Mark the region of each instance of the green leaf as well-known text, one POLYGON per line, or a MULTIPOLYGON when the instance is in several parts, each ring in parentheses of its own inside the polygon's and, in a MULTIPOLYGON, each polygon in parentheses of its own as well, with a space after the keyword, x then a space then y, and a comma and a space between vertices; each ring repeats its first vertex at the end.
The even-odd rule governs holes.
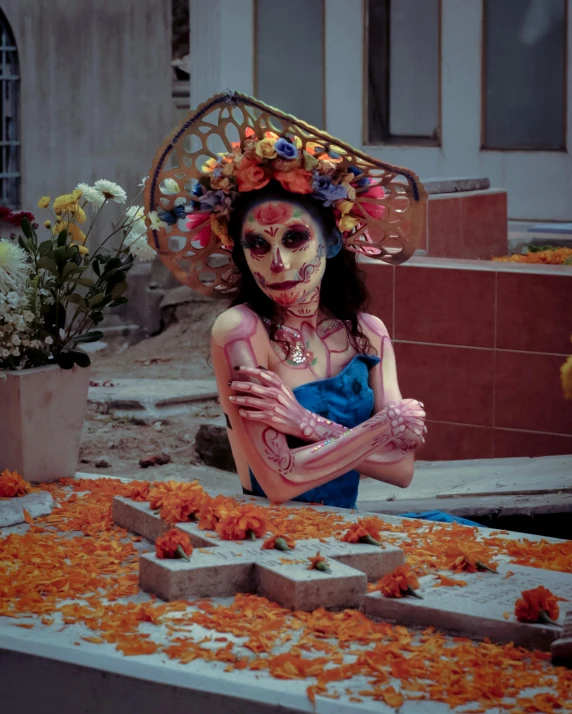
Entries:
POLYGON ((89 355, 83 352, 79 351, 72 351, 71 353, 75 362, 78 366, 82 368, 86 368, 90 366, 91 362, 89 355))
POLYGON ((73 368, 75 361, 74 356, 72 352, 66 351, 68 352, 62 352, 58 355, 56 359, 58 364, 62 369, 69 370, 73 368))
POLYGON ((72 342, 77 343, 88 343, 95 342, 99 340, 103 337, 104 333, 99 330, 95 330, 83 334, 83 335, 72 338, 72 342))
POLYGON ((72 273, 74 273, 77 269, 76 263, 70 262, 64 265, 61 272, 61 276, 62 282, 68 276, 72 273))
POLYGON ((77 293, 73 293, 67 297, 68 301, 73 304, 82 305, 86 304, 84 298, 79 294, 77 293))
POLYGON ((127 303, 128 302, 128 298, 124 297, 120 297, 109 304, 110 309, 111 308, 116 307, 127 303))
POLYGON ((29 253, 33 253, 33 249, 30 245, 28 241, 24 240, 25 239, 20 236, 18 236, 18 243, 23 250, 29 253))
POLYGON ((75 257, 79 252, 79 247, 76 243, 71 243, 70 245, 66 247, 66 252, 65 256, 67 260, 68 259, 75 257))
POLYGON ((100 302, 104 300, 105 296, 104 293, 99 293, 89 299, 88 302, 88 306, 91 308, 97 306, 100 302))
POLYGON ((57 247, 53 252, 53 258, 57 263, 62 264, 68 259, 66 253, 67 251, 66 247, 57 247))
POLYGON ((99 278, 101 274, 100 271, 100 267, 99 263, 96 258, 96 260, 93 261, 92 265, 94 273, 95 273, 99 278))
POLYGON ((65 327, 66 319, 66 310, 62 303, 55 303, 50 306, 45 318, 44 324, 47 330, 54 334, 65 327))
POLYGON ((25 216, 22 220, 21 225, 22 230, 25 236, 33 242, 34 242, 34 232, 32 227, 28 219, 25 216))
POLYGON ((59 275, 58 267, 55 261, 51 257, 43 256, 38 262, 38 269, 43 269, 47 270, 57 276, 59 275))
POLYGON ((99 324, 104 319, 104 315, 102 311, 95 311, 91 313, 90 317, 94 324, 99 324))
POLYGON ((57 243, 58 247, 63 247, 66 245, 68 233, 67 229, 63 229, 59 234, 57 239, 57 243))
POLYGON ((124 281, 114 286, 111 292, 111 297, 115 300, 119 299, 127 289, 128 286, 126 281, 124 281))
POLYGON ((104 273, 102 277, 108 277, 111 275, 121 267, 121 259, 114 257, 107 261, 104 273))
POLYGON ((90 288, 94 286, 95 283, 93 279, 87 278, 81 277, 83 278, 77 278, 75 282, 80 285, 86 287, 90 288))
POLYGON ((40 243, 39 248, 39 255, 41 256, 45 256, 51 251, 52 247, 52 240, 47 240, 40 243))

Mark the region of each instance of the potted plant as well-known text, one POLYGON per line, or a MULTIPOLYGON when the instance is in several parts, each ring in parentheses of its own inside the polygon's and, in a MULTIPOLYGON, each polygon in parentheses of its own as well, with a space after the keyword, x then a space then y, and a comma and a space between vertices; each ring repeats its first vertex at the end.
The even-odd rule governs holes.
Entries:
POLYGON ((92 229, 108 202, 126 203, 125 190, 111 181, 99 180, 93 186, 81 184, 71 193, 57 197, 52 203, 47 195, 39 200, 38 207, 50 211, 50 218, 44 222, 46 236, 40 240, 37 232, 39 225, 29 211, 16 214, 0 206, 0 213, 4 226, 11 224, 18 232, 0 240, 0 467, 17 471, 29 481, 47 481, 71 476, 75 473, 90 376, 90 356, 80 348, 83 344, 99 340, 104 334, 96 327, 104 318, 104 311, 126 303, 127 275, 136 258, 149 261, 155 253, 147 244, 143 208, 130 205, 107 235, 94 246, 92 229))

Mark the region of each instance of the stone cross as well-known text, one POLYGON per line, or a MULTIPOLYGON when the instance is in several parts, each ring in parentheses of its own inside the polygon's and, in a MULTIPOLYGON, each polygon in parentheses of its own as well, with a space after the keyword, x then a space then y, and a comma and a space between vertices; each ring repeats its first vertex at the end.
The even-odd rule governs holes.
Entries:
MULTIPOLYGON (((153 592, 166 600, 232 596, 238 592, 254 592, 266 597, 285 607, 310 611, 319 607, 332 608, 359 607, 367 591, 367 580, 377 580, 403 563, 404 555, 401 549, 387 545, 381 547, 360 543, 352 544, 331 538, 299 540, 292 551, 261 550, 263 540, 236 542, 211 538, 194 523, 180 523, 175 526, 189 535, 191 542, 195 548, 189 561, 178 559, 158 559, 154 553, 141 554, 139 564, 139 584, 142 589, 153 592), (328 559, 331 573, 308 569, 308 558, 318 551, 328 559)), ((115 497, 113 504, 113 518, 117 524, 154 542, 169 527, 146 502, 137 502, 121 497, 115 497)))
MULTIPOLYGON (((377 591, 364 596, 362 607, 367 615, 411 626, 433 626, 447 632, 477 639, 488 637, 494 642, 513 642, 517 645, 532 649, 549 650, 552 642, 561 636, 563 616, 561 611, 557 626, 518 622, 514 613, 516 600, 521 597, 521 592, 543 585, 555 595, 572 601, 572 574, 552 571, 506 563, 500 563, 496 574, 485 572, 447 574, 454 579, 466 581, 467 586, 433 587, 437 580, 436 576, 427 576, 420 579, 422 600, 407 597, 398 599, 385 598, 377 591)), ((569 653, 572 642, 572 616, 568 615, 570 622, 568 641, 569 653)))
POLYGON ((570 607, 564 617, 564 621, 562 631, 559 639, 553 642, 551 646, 552 660, 554 664, 566 666, 572 668, 572 607, 570 607))

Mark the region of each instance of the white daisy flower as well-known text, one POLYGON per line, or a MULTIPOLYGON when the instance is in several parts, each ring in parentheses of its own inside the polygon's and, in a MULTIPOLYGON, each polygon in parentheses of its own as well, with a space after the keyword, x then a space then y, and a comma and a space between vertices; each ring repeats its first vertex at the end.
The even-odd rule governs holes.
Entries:
POLYGON ((147 215, 151 223, 151 228, 155 230, 159 230, 159 229, 168 227, 167 223, 159 218, 157 211, 150 211, 147 215))
POLYGON ((0 241, 0 292, 7 293, 23 289, 29 274, 30 266, 27 260, 27 253, 18 245, 8 240, 4 239, 0 241))
POLYGON ((153 259, 157 252, 148 244, 146 235, 144 234, 133 238, 130 234, 126 239, 125 244, 128 248, 131 254, 142 262, 147 262, 153 259))
POLYGON ((51 336, 47 336, 45 339, 45 343, 48 345, 52 345, 53 343, 53 339, 51 336))
POLYGON ((125 225, 130 226, 127 235, 131 237, 135 235, 138 237, 145 233, 147 229, 144 219, 144 211, 142 206, 132 206, 127 209, 125 216, 125 225))
POLYGON ((127 195, 124 189, 117 184, 111 181, 103 179, 100 179, 94 183, 94 188, 107 199, 119 203, 126 203, 127 195))
POLYGON ((139 186, 137 187, 144 188, 145 188, 147 179, 148 179, 148 176, 144 176, 146 177, 143 177, 141 183, 137 185, 139 186))
POLYGON ((166 178, 162 183, 160 189, 162 194, 169 195, 173 195, 178 194, 181 190, 177 181, 171 178, 166 178))
POLYGON ((75 188, 82 191, 82 197, 86 200, 91 204, 98 208, 103 204, 105 199, 103 195, 97 190, 93 187, 85 183, 79 183, 75 188))

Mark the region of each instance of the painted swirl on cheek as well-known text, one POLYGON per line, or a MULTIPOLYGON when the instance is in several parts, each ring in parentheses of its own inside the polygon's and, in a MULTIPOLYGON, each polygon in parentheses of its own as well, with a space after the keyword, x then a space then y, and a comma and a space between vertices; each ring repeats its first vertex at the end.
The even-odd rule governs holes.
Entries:
POLYGON ((325 255, 325 247, 321 243, 318 247, 316 256, 312 261, 303 264, 299 272, 300 282, 309 282, 310 278, 319 268, 325 255))

